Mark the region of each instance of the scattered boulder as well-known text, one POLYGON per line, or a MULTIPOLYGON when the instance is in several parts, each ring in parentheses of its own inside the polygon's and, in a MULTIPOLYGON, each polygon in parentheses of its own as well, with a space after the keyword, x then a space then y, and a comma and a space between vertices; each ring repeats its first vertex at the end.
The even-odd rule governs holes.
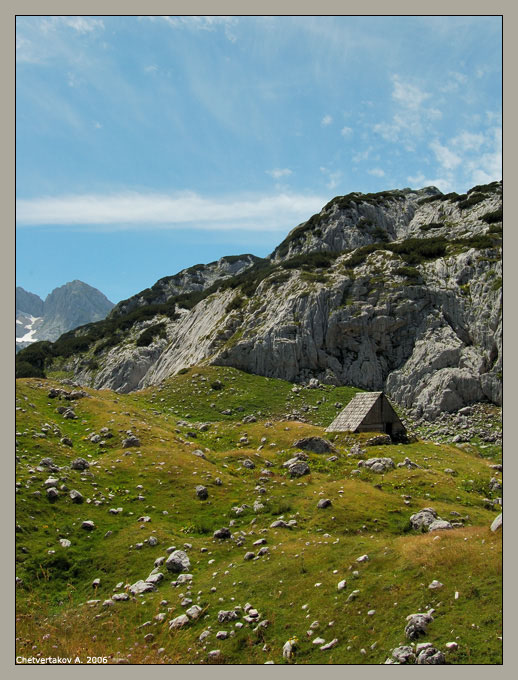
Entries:
POLYGON ((390 470, 395 468, 394 461, 390 458, 383 457, 385 458, 371 458, 364 461, 360 461, 357 465, 368 467, 372 472, 379 473, 384 473, 390 470))
POLYGON ((414 664, 416 659, 413 647, 405 645, 396 648, 392 651, 392 655, 395 660, 400 664, 414 664))
POLYGON ((229 622, 237 619, 238 615, 236 611, 232 610, 220 610, 218 613, 217 618, 219 623, 229 622))
POLYGON ((157 584, 163 580, 164 576, 162 573, 158 572, 157 573, 153 573, 148 576, 145 580, 146 582, 154 584, 157 584))
POLYGON ((152 592, 156 590, 156 585, 150 582, 142 580, 140 580, 133 584, 129 588, 129 592, 133 595, 137 595, 142 594, 148 592, 152 592))
POLYGON ((320 499, 317 504, 317 508, 321 509, 326 508, 332 506, 332 503, 330 499, 320 499))
POLYGON ((170 621, 169 626, 169 630, 174 630, 182 627, 189 624, 190 621, 189 617, 184 614, 182 614, 170 621))
POLYGON ((294 442, 292 446, 298 448, 318 454, 325 453, 334 452, 335 449, 331 442, 321 437, 314 436, 312 437, 305 437, 294 442))
POLYGON ((183 571, 188 571, 190 567, 190 562, 189 558, 185 552, 181 550, 175 550, 170 554, 165 563, 166 568, 170 571, 174 572, 179 573, 183 571))
POLYGON ((88 520, 82 522, 81 527, 82 528, 88 531, 91 531, 95 529, 96 528, 94 522, 90 520, 88 520))
POLYGON ((291 528, 289 524, 284 521, 279 519, 280 520, 276 520, 270 524, 270 528, 291 528))
POLYGON ((112 600, 116 602, 119 601, 128 601, 129 597, 128 593, 124 592, 120 592, 122 593, 114 593, 111 597, 112 600))
POLYGON ((419 530, 423 531, 428 529, 433 522, 438 518, 437 512, 432 508, 424 508, 410 517, 410 521, 411 525, 414 530, 419 530))
POLYGON ((310 473, 310 469, 308 464, 304 461, 299 461, 289 466, 288 470, 291 478, 297 478, 303 476, 310 473))
POLYGON ((215 531, 214 530, 213 536, 214 538, 221 539, 227 539, 231 538, 231 533, 229 528, 224 527, 220 529, 215 531))
POLYGON ((329 642, 325 644, 320 647, 320 650, 325 651, 326 651, 333 648, 334 647, 338 644, 338 640, 339 639, 335 638, 329 642))
POLYGON ((197 497, 201 500, 206 500, 208 497, 208 491, 206 487, 202 485, 197 485, 196 488, 196 493, 197 497))
POLYGON ((253 461, 249 459, 245 459, 242 463, 243 467, 250 469, 254 469, 256 467, 254 462, 253 461))
POLYGON ((197 605, 193 605, 193 606, 186 610, 186 614, 189 618, 193 620, 197 620, 200 616, 202 611, 201 607, 197 605))
POLYGON ((407 617, 408 622, 405 628, 405 634, 408 639, 415 640, 420 636, 426 634, 428 625, 434 619, 430 613, 415 613, 417 614, 412 614, 407 617))
POLYGON ((440 519, 442 518, 438 518, 432 522, 428 529, 430 533, 437 530, 448 530, 453 528, 452 524, 446 520, 440 519))
POLYGON ((88 461, 83 458, 76 458, 78 459, 73 460, 70 465, 71 469, 82 471, 89 469, 90 465, 88 461))
POLYGON ((432 646, 422 649, 417 658, 417 664, 422 665, 437 665, 446 663, 445 658, 443 653, 432 646))
POLYGON ((123 448, 138 447, 140 446, 140 442, 139 438, 134 435, 129 436, 123 440, 122 445, 123 448))
POLYGON ((364 442, 364 446, 369 446, 388 445, 393 444, 390 435, 386 434, 381 434, 371 438, 364 442))
POLYGON ((292 465, 302 460, 306 462, 309 458, 308 454, 300 453, 298 454, 283 463, 282 466, 284 468, 288 468, 292 465))
POLYGON ((490 528, 492 532, 496 532, 498 529, 502 529, 503 523, 503 515, 501 512, 493 521, 490 528))
POLYGON ((47 498, 51 501, 52 501, 56 500, 59 496, 59 494, 58 490, 54 487, 48 487, 46 491, 47 498))
POLYGON ((73 503, 79 504, 83 503, 84 499, 83 495, 78 491, 74 489, 70 491, 69 496, 73 503))
POLYGON ((39 464, 41 467, 45 467, 49 469, 49 471, 54 472, 55 472, 59 471, 59 467, 55 465, 52 459, 48 457, 46 457, 41 460, 39 464))

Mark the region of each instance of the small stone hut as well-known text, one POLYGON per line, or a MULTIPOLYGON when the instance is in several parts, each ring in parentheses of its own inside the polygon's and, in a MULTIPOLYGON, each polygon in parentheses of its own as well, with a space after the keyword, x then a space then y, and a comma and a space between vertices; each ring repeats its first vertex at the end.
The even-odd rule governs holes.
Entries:
POLYGON ((395 438, 403 437, 406 433, 406 429, 383 392, 365 392, 356 395, 327 428, 325 432, 383 432, 395 438))

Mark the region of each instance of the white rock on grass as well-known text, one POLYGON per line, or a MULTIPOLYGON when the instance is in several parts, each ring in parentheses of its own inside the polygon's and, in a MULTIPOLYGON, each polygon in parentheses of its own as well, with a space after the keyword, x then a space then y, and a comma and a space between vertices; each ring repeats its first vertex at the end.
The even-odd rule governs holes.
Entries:
POLYGON ((323 651, 326 651, 333 648, 334 647, 338 644, 338 639, 336 638, 335 638, 329 642, 330 643, 325 644, 319 648, 323 651))
POLYGON ((180 628, 188 624, 189 624, 190 620, 187 615, 182 614, 170 621, 169 625, 169 629, 172 630, 180 628))
POLYGON ((338 591, 341 591, 345 589, 347 585, 347 583, 345 579, 344 579, 340 581, 337 586, 338 591))
POLYGON ((156 574, 151 574, 146 578, 146 582, 154 584, 158 584, 159 582, 163 580, 164 576, 162 573, 154 573, 156 574))
POLYGON ((497 530, 502 528, 503 524, 503 515, 501 512, 494 520, 491 525, 491 531, 496 532, 497 530))
POLYGON ((141 580, 139 580, 134 584, 129 587, 129 592, 133 595, 137 595, 142 594, 148 592, 152 592, 156 590, 155 584, 141 580))
POLYGON ((197 605, 194 605, 187 610, 186 609, 186 614, 189 618, 193 620, 197 620, 200 616, 202 611, 201 607, 197 605))

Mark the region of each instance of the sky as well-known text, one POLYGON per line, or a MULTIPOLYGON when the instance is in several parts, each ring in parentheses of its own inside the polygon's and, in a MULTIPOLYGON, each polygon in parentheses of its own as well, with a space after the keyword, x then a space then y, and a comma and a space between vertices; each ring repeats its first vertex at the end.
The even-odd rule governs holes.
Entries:
POLYGON ((442 191, 463 193, 473 186, 501 179, 502 87, 501 17, 494 16, 382 17, 83 16, 21 16, 16 22, 16 284, 44 298, 56 287, 77 278, 97 288, 115 303, 186 267, 243 252, 265 257, 290 231, 338 195, 434 185, 442 191))

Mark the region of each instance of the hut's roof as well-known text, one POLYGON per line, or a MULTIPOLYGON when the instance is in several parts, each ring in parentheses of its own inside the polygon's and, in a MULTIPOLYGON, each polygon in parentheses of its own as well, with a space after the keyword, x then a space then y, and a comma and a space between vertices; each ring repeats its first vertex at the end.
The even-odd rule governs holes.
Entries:
POLYGON ((357 394, 341 412, 329 426, 326 431, 350 431, 354 432, 360 425, 378 399, 384 393, 380 392, 367 392, 357 394))

